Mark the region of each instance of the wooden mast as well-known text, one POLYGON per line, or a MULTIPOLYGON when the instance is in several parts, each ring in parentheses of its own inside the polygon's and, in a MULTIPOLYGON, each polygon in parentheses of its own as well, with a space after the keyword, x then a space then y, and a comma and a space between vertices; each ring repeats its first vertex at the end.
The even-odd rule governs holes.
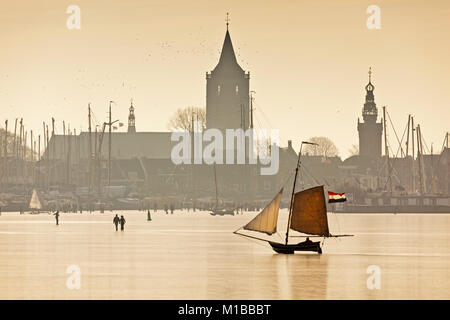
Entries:
POLYGON ((66 154, 66 132, 65 121, 63 121, 63 156, 62 158, 63 160, 66 154))
MULTIPOLYGON (((46 126, 46 142, 47 160, 47 164, 49 169, 47 170, 50 170, 50 150, 48 150, 49 148, 49 129, 47 124, 46 126)), ((51 187, 50 186, 50 179, 49 174, 50 176, 50 171, 48 171, 47 174, 47 188, 51 187)))
POLYGON ((421 140, 420 125, 418 125, 416 130, 417 132, 417 156, 419 163, 419 170, 420 188, 420 193, 422 196, 424 192, 423 185, 422 166, 422 160, 421 140))
POLYGON ((5 120, 5 135, 4 154, 4 170, 5 170, 3 175, 5 178, 5 182, 8 183, 8 155, 7 157, 8 151, 8 120, 5 120))
POLYGON ((91 188, 92 170, 92 150, 91 129, 91 113, 90 102, 88 105, 88 134, 89 144, 88 142, 89 147, 88 166, 88 187, 89 193, 91 192, 91 188))
POLYGON ((23 164, 22 177, 23 185, 24 189, 25 189, 27 172, 26 172, 28 168, 27 169, 26 156, 27 138, 27 134, 29 133, 24 130, 23 148, 23 164))
POLYGON ((387 141, 387 133, 386 114, 386 106, 383 106, 383 114, 384 132, 385 152, 387 168, 387 176, 389 183, 390 194, 391 192, 392 194, 392 184, 391 173, 389 155, 389 151, 387 141))
POLYGON ((219 209, 218 208, 218 187, 217 182, 216 169, 216 165, 214 161, 214 173, 215 185, 216 201, 216 205, 215 210, 219 209))
MULTIPOLYGON (((97 135, 97 131, 98 125, 95 126, 94 144, 94 151, 95 157, 94 155, 95 160, 95 164, 94 168, 95 174, 93 179, 94 181, 94 185, 97 181, 97 173, 98 175, 97 166, 98 157, 97 150, 97 142, 98 138, 97 135)), ((100 193, 101 192, 98 192, 98 196, 100 193)))
MULTIPOLYGON (((195 162, 195 140, 194 121, 194 116, 195 110, 196 109, 192 108, 191 121, 190 129, 191 139, 191 157, 193 162, 192 163, 194 164, 195 162)), ((195 189, 195 185, 194 172, 195 165, 193 165, 192 164, 191 169, 191 173, 192 187, 193 191, 195 189)), ((216 206, 217 208, 217 203, 216 206)))
POLYGON ((16 138, 17 124, 17 120, 18 120, 16 117, 15 122, 14 132, 13 141, 13 158, 15 159, 17 154, 16 153, 16 138))
POLYGON ((20 166, 17 174, 19 177, 20 172, 19 171, 22 170, 22 146, 23 128, 23 118, 21 118, 20 123, 19 135, 18 148, 18 157, 20 161, 20 166))
POLYGON ((415 140, 414 133, 415 129, 414 124, 414 119, 412 115, 411 117, 411 133, 412 151, 412 183, 413 193, 417 192, 416 191, 415 182, 415 158, 414 160, 415 155, 414 140, 415 140))
POLYGON ((407 133, 406 148, 406 154, 405 158, 407 158, 409 153, 409 139, 410 125, 410 121, 411 115, 408 115, 407 129, 407 133))
MULTIPOLYGON (((105 125, 109 125, 109 141, 108 160, 108 187, 110 187, 111 183, 111 159, 112 141, 112 125, 119 120, 112 121, 111 104, 115 102, 113 101, 109 101, 109 122, 104 124, 105 125)), ((109 193, 109 188, 108 191, 109 193)))
POLYGON ((52 116, 52 134, 51 138, 53 139, 52 150, 52 162, 53 160, 52 170, 50 174, 50 178, 52 182, 56 181, 56 148, 55 129, 55 120, 52 116))
POLYGON ((103 139, 105 130, 107 124, 106 121, 103 125, 101 134, 99 138, 98 148, 98 152, 97 153, 98 157, 97 161, 98 161, 97 167, 98 183, 98 193, 100 196, 101 192, 101 180, 102 176, 101 163, 101 152, 103 139))
POLYGON ((38 166, 37 183, 39 187, 40 185, 40 172, 41 156, 41 152, 40 148, 41 144, 41 135, 38 135, 38 166))
POLYGON ((34 182, 34 164, 33 166, 34 156, 33 139, 33 130, 30 130, 30 164, 31 178, 32 176, 30 183, 33 184, 34 182))
MULTIPOLYGON (((410 131, 411 115, 408 115, 407 132, 406 150, 406 154, 405 158, 407 162, 408 164, 409 162, 408 157, 409 153, 410 135, 410 131)), ((411 187, 410 181, 412 180, 408 179, 408 187, 409 191, 407 192, 411 192, 410 186, 411 187)))
POLYGON ((67 140, 68 138, 67 145, 67 149, 66 170, 66 182, 68 186, 71 182, 70 171, 71 161, 71 134, 70 127, 68 127, 67 134, 67 140))
POLYGON ((111 105, 112 101, 110 101, 109 108, 109 139, 108 160, 108 192, 109 192, 111 181, 111 151, 112 143, 111 145, 112 131, 112 124, 111 105))
POLYGON ((296 182, 297 179, 300 162, 301 153, 302 147, 304 143, 310 144, 314 144, 312 143, 306 142, 302 142, 301 145, 298 158, 296 167, 292 193, 291 196, 290 206, 287 227, 285 242, 286 246, 288 243, 289 232, 290 226, 290 222, 292 214, 293 201, 295 192, 296 182))

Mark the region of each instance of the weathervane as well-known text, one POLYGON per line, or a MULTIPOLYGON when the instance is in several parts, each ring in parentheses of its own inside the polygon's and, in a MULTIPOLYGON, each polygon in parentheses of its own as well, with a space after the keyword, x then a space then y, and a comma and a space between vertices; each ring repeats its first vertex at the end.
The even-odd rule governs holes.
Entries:
POLYGON ((229 17, 229 13, 227 11, 227 16, 225 21, 226 21, 227 30, 228 30, 229 22, 230 21, 229 17))
POLYGON ((371 81, 371 73, 372 75, 371 67, 369 67, 369 73, 368 71, 369 77, 369 84, 371 81))

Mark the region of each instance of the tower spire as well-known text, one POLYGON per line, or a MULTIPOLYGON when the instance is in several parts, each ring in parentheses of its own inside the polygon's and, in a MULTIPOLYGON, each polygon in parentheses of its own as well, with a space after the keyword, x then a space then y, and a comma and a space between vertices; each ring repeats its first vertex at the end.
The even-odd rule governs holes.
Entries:
POLYGON ((135 123, 135 116, 134 112, 133 99, 131 99, 131 104, 129 109, 128 124, 128 133, 134 133, 136 132, 135 123))
POLYGON ((371 82, 372 70, 370 66, 368 73, 368 83, 365 87, 366 92, 365 101, 362 111, 363 123, 358 119, 359 145, 359 155, 364 156, 369 156, 375 158, 381 157, 381 146, 383 127, 381 122, 377 122, 378 112, 374 97, 374 86, 371 82))

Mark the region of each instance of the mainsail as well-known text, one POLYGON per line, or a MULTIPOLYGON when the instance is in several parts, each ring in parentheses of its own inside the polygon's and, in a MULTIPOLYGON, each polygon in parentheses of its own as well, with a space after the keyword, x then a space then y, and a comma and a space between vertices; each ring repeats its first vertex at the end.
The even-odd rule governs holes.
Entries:
POLYGON ((31 200, 29 206, 30 209, 41 209, 41 204, 36 191, 37 190, 33 189, 31 200))
POLYGON ((282 194, 283 189, 282 188, 278 194, 275 197, 259 214, 246 225, 243 228, 247 230, 256 231, 264 233, 271 235, 276 232, 277 228, 277 223, 278 215, 282 194))
POLYGON ((323 185, 298 192, 294 196, 294 200, 292 206, 292 211, 290 224, 290 228, 303 233, 328 237, 329 233, 327 217, 327 213, 323 185))

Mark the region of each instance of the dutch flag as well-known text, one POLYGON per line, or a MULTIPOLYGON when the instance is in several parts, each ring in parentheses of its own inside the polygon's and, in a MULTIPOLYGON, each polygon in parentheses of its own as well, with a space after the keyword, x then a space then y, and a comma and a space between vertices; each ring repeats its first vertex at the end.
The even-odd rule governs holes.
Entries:
POLYGON ((338 193, 330 192, 329 190, 328 195, 329 199, 329 203, 341 202, 345 202, 346 201, 346 197, 345 193, 338 193))

